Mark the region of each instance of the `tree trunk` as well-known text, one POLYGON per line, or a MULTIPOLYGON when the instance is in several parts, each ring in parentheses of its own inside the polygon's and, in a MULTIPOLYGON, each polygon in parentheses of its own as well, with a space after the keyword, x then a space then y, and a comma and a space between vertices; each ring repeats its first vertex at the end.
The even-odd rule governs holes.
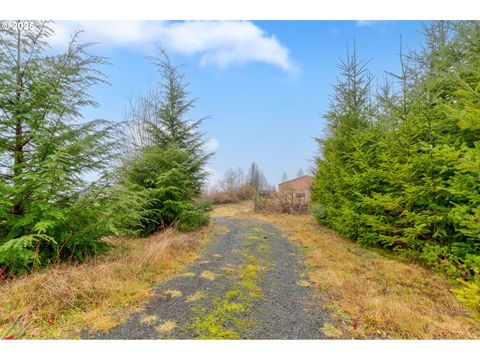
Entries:
MULTIPOLYGON (((22 173, 22 167, 25 160, 24 153, 23 125, 22 120, 22 115, 19 109, 14 109, 15 127, 15 143, 14 170, 14 186, 18 186, 18 178, 22 173)), ((16 105, 19 106, 21 101, 21 95, 23 84, 21 72, 21 30, 17 29, 17 50, 16 73, 16 105)), ((24 212, 24 208, 22 195, 17 195, 15 198, 12 211, 14 215, 22 216, 24 212)))

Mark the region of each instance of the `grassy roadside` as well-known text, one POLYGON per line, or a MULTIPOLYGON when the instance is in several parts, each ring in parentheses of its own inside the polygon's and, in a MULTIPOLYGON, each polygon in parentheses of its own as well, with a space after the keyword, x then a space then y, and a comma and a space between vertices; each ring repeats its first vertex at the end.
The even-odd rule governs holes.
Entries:
POLYGON ((65 264, 21 277, 0 285, 0 339, 7 337, 30 339, 61 339, 78 338, 82 330, 97 331, 108 330, 125 320, 129 314, 139 310, 152 294, 154 285, 183 270, 190 262, 196 258, 201 247, 213 235, 224 230, 217 226, 211 224, 205 228, 189 233, 181 233, 170 229, 142 239, 110 239, 115 246, 108 254, 94 258, 81 265, 65 264))
POLYGON ((363 248, 355 243, 340 237, 330 230, 321 226, 309 215, 267 214, 254 214, 248 204, 244 203, 240 205, 223 205, 215 208, 214 216, 252 216, 276 225, 287 233, 290 239, 299 243, 305 250, 309 279, 324 301, 326 310, 330 311, 331 319, 322 330, 327 336, 335 338, 354 338, 358 339, 375 338, 400 339, 480 339, 480 325, 471 318, 469 310, 459 303, 451 291, 452 287, 444 277, 420 266, 405 261, 388 253, 363 248))

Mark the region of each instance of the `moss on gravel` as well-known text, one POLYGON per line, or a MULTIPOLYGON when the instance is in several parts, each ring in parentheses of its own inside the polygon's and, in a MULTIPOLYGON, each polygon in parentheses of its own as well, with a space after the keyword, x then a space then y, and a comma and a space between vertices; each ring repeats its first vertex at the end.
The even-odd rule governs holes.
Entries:
POLYGON ((241 251, 242 261, 236 272, 232 272, 234 279, 231 283, 233 288, 224 292, 219 297, 212 299, 210 308, 197 306, 192 309, 194 316, 194 321, 185 327, 193 332, 198 339, 238 339, 245 338, 247 331, 257 324, 258 320, 252 314, 254 300, 262 297, 262 290, 260 284, 260 280, 268 266, 264 257, 269 248, 268 237, 261 228, 255 227, 253 233, 247 234, 241 251))

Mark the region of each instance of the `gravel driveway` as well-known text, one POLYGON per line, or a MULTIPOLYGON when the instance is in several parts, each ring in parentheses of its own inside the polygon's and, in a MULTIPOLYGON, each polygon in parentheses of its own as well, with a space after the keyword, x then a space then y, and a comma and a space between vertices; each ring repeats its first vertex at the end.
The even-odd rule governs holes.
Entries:
POLYGON ((324 338, 320 330, 326 317, 320 301, 314 297, 307 281, 303 277, 305 271, 301 259, 301 249, 295 244, 291 242, 273 225, 248 218, 225 218, 214 218, 215 222, 228 228, 228 232, 218 236, 205 247, 200 257, 183 273, 161 284, 155 291, 154 297, 146 306, 143 311, 136 314, 125 323, 108 332, 95 334, 87 337, 99 339, 313 339, 324 338))

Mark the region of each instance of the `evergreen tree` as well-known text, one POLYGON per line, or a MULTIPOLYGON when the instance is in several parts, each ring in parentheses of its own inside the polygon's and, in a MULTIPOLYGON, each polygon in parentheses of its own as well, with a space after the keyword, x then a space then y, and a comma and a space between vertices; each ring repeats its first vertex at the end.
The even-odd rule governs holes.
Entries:
POLYGON ((180 67, 172 64, 168 55, 163 49, 159 48, 161 54, 160 58, 151 58, 153 65, 158 69, 161 76, 161 80, 156 88, 149 90, 146 95, 140 97, 131 107, 130 112, 126 114, 129 125, 127 136, 136 151, 151 146, 163 149, 174 147, 187 151, 191 155, 192 169, 198 169, 191 175, 196 184, 196 195, 200 195, 202 187, 208 175, 205 169, 205 165, 213 154, 205 152, 205 144, 204 135, 199 129, 205 118, 194 120, 187 118, 188 113, 192 110, 195 104, 195 99, 189 99, 188 85, 184 79, 184 74, 180 71, 180 67))
POLYGON ((181 230, 189 230, 205 224, 208 219, 208 206, 197 201, 201 194, 208 174, 204 167, 211 155, 205 152, 205 141, 199 127, 204 119, 192 120, 185 117, 194 106, 194 100, 190 99, 183 73, 180 72, 180 68, 172 64, 166 52, 160 48, 161 57, 151 59, 160 72, 161 80, 157 87, 138 99, 127 115, 129 126, 127 135, 135 151, 128 153, 123 168, 122 184, 134 192, 141 193, 144 200, 140 209, 143 218, 140 232, 145 235, 170 225, 178 224, 181 230))
POLYGON ((82 175, 90 171, 100 173, 106 170, 114 147, 110 140, 112 126, 104 120, 86 121, 82 119, 81 110, 86 106, 97 106, 87 92, 90 87, 105 81, 97 66, 106 63, 105 59, 88 53, 90 45, 78 42, 78 33, 73 36, 65 53, 58 55, 46 55, 47 42, 52 33, 48 22, 36 21, 27 29, 13 28, 0 30, 0 125, 0 266, 14 272, 47 263, 53 259, 74 257, 81 259, 103 247, 100 239, 106 232, 105 227, 97 221, 102 212, 98 205, 104 193, 97 187, 89 187, 82 175))
POLYGON ((334 87, 334 95, 331 100, 330 108, 325 117, 327 121, 327 137, 316 139, 320 146, 320 153, 317 159, 317 167, 314 184, 312 190, 312 199, 316 206, 314 211, 318 219, 340 231, 344 236, 357 237, 359 211, 358 206, 363 190, 360 186, 367 181, 367 175, 363 172, 368 165, 370 159, 365 159, 370 144, 374 144, 374 139, 370 135, 368 131, 371 125, 370 85, 372 78, 365 64, 359 60, 355 50, 352 55, 348 54, 346 60, 341 62, 339 66, 341 76, 334 87))

